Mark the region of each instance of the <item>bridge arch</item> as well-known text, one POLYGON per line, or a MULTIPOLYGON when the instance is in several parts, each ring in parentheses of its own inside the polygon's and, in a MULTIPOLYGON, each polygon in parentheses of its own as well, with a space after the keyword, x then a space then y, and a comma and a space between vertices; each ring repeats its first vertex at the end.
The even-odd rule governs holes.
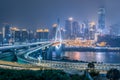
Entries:
POLYGON ((61 33, 60 20, 58 18, 57 23, 58 23, 56 32, 55 37, 55 41, 63 42, 62 41, 62 37, 61 33))
POLYGON ((57 23, 58 23, 56 32, 55 37, 55 42, 60 42, 60 45, 56 46, 56 48, 60 48, 61 47, 62 39, 61 31, 60 20, 58 18, 57 23))

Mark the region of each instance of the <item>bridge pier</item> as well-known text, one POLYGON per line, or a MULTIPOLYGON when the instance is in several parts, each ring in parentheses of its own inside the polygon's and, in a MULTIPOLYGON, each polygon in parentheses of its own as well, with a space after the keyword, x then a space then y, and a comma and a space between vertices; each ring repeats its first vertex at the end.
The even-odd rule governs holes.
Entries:
POLYGON ((47 58, 48 60, 52 60, 52 55, 54 48, 55 47, 49 47, 49 50, 47 52, 47 58))
POLYGON ((55 47, 56 58, 58 59, 62 59, 61 58, 63 47, 62 43, 61 45, 60 43, 59 47, 55 47))
POLYGON ((49 50, 46 46, 44 49, 40 50, 40 55, 42 55, 43 59, 44 60, 48 59, 48 52, 49 50))

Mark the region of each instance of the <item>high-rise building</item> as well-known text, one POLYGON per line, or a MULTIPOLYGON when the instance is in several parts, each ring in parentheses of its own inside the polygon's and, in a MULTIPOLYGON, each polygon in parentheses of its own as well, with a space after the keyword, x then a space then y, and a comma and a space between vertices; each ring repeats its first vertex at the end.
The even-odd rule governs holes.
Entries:
POLYGON ((95 22, 90 22, 89 33, 89 38, 90 40, 94 40, 95 39, 96 27, 95 22))
POLYGON ((28 35, 29 41, 30 42, 34 42, 35 40, 34 32, 32 30, 30 31, 29 32, 29 37, 28 35))
POLYGON ((49 36, 48 38, 49 33, 49 29, 37 29, 36 31, 37 41, 39 41, 48 40, 49 36))
POLYGON ((28 31, 26 29, 22 29, 21 32, 21 39, 23 42, 27 42, 28 40, 28 31))
POLYGON ((37 29, 36 31, 36 35, 37 41, 41 41, 43 38, 43 34, 44 30, 42 29, 37 29))
POLYGON ((87 39, 88 41, 89 37, 89 21, 87 20, 88 21, 84 21, 85 29, 84 27, 84 32, 83 35, 84 33, 83 39, 87 39))
POLYGON ((65 29, 63 28, 61 28, 61 33, 62 39, 65 39, 65 29))
POLYGON ((9 41, 11 37, 10 29, 10 25, 9 24, 5 24, 5 26, 3 28, 3 34, 4 42, 9 42, 9 41))
POLYGON ((44 40, 48 40, 49 36, 48 38, 49 33, 49 29, 44 29, 43 36, 44 34, 43 38, 44 40))
POLYGON ((16 28, 17 27, 12 27, 11 29, 12 41, 13 42, 20 42, 21 37, 21 33, 20 29, 16 28))
POLYGON ((73 34, 73 27, 72 26, 73 18, 69 18, 69 19, 65 21, 65 27, 66 39, 71 39, 71 38, 73 34))
POLYGON ((52 26, 51 35, 53 40, 55 40, 55 38, 57 30, 58 24, 53 24, 52 26))
POLYGON ((82 37, 83 38, 85 30, 85 24, 83 22, 80 27, 80 37, 82 37))
POLYGON ((120 36, 120 25, 119 24, 115 24, 111 26, 110 27, 110 34, 116 36, 120 36))
POLYGON ((101 33, 105 28, 105 8, 104 7, 100 7, 98 13, 98 28, 101 33))
POLYGON ((3 35, 1 31, 0 33, 0 46, 2 44, 3 40, 3 35))
POLYGON ((79 36, 80 30, 79 23, 77 21, 73 21, 72 25, 73 31, 73 35, 75 38, 79 36))
POLYGON ((21 31, 20 30, 16 30, 15 33, 15 42, 20 42, 21 38, 21 31))

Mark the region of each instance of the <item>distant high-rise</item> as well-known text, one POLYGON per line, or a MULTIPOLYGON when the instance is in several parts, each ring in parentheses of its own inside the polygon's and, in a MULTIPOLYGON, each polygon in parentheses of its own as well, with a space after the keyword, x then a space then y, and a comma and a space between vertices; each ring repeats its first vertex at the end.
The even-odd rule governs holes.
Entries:
POLYGON ((36 32, 37 40, 41 41, 46 40, 48 40, 49 36, 48 38, 49 34, 49 29, 37 29, 36 32))
POLYGON ((19 42, 21 38, 21 34, 20 29, 16 28, 17 27, 12 27, 11 29, 12 41, 13 42, 19 42))
POLYGON ((52 25, 52 28, 51 33, 52 39, 56 40, 55 39, 56 31, 57 31, 58 23, 57 25, 56 23, 52 25))
POLYGON ((36 32, 37 42, 38 40, 41 41, 43 40, 43 36, 44 30, 42 29, 37 29, 36 32))
POLYGON ((26 29, 22 29, 21 31, 21 35, 22 39, 20 39, 24 42, 27 42, 28 40, 28 31, 26 29))
POLYGON ((110 33, 111 35, 120 36, 120 25, 119 24, 115 24, 111 26, 110 27, 110 33))
POLYGON ((80 27, 78 22, 76 21, 75 20, 72 24, 73 32, 73 34, 75 38, 78 37, 78 36, 80 32, 80 27))
POLYGON ((5 42, 9 42, 10 37, 11 39, 10 29, 10 25, 9 24, 5 24, 5 26, 3 28, 3 37, 5 42))
POLYGON ((66 20, 65 23, 65 28, 66 38, 65 36, 66 39, 70 39, 73 34, 73 29, 72 24, 73 20, 74 19, 70 18, 66 20))
POLYGON ((95 39, 96 27, 95 22, 90 22, 89 33, 89 38, 90 40, 94 40, 95 39))
POLYGON ((35 40, 34 32, 31 30, 29 30, 29 42, 34 42, 35 40))
POLYGON ((1 31, 0 33, 0 44, 2 44, 3 40, 3 35, 1 31))
POLYGON ((49 36, 49 29, 44 29, 44 34, 43 38, 44 40, 48 40, 49 36))
POLYGON ((102 31, 105 29, 105 8, 104 7, 100 7, 98 13, 98 29, 102 31))
POLYGON ((84 30, 84 34, 83 38, 88 40, 89 38, 89 21, 87 20, 85 21, 84 22, 85 27, 84 30))

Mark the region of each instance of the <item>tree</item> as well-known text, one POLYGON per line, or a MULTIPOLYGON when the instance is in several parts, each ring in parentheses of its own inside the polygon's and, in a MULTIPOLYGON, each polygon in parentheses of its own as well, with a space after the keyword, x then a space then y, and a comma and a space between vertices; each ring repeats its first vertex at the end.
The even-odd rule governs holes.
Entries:
POLYGON ((95 68, 95 66, 93 62, 89 62, 91 63, 88 63, 88 68, 93 69, 95 68))
POLYGON ((116 69, 112 69, 114 68, 110 69, 107 73, 106 77, 110 80, 119 80, 120 78, 120 71, 116 69))

